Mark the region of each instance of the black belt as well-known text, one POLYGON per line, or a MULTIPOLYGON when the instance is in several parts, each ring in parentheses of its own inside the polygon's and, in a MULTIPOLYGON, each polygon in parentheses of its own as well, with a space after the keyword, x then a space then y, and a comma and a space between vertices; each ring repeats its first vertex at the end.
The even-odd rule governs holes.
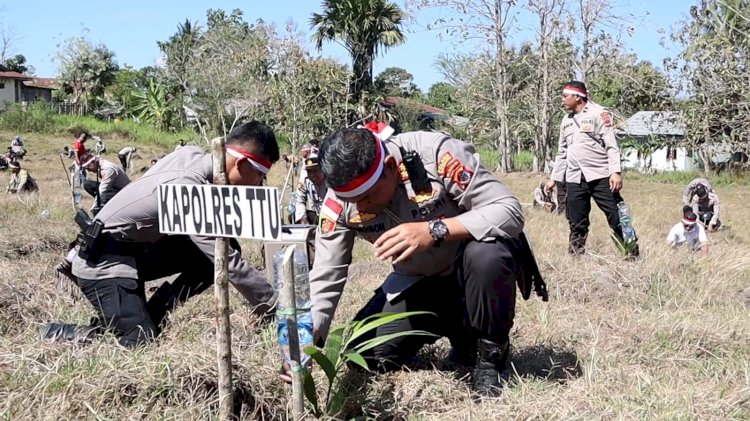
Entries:
POLYGON ((145 249, 145 243, 118 241, 109 234, 103 232, 98 240, 102 243, 99 245, 100 249, 100 255, 108 254, 113 255, 130 256, 135 257, 143 253, 145 249))

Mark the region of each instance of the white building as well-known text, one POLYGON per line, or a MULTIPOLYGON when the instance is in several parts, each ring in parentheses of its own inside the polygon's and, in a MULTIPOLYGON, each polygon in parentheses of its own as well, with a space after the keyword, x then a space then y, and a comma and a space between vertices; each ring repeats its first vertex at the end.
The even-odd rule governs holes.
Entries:
MULTIPOLYGON (((643 172, 684 171, 701 171, 703 167, 702 163, 695 150, 687 145, 685 141, 685 126, 680 113, 669 111, 640 111, 626 120, 624 127, 616 129, 616 134, 620 144, 622 164, 623 168, 636 169, 643 172)), ((715 163, 723 163, 732 159, 732 149, 724 143, 714 143, 706 147, 710 159, 715 163)))

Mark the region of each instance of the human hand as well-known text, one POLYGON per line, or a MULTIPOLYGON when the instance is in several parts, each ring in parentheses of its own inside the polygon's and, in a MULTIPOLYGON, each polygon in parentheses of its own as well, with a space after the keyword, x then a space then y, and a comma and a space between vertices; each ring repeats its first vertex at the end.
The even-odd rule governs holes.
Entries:
POLYGON ((707 230, 709 232, 715 232, 716 230, 715 225, 709 224, 707 230))
MULTIPOLYGON (((288 384, 292 384, 292 373, 290 365, 286 361, 282 361, 282 363, 279 372, 279 378, 283 381, 288 384)), ((320 343, 320 334, 318 330, 314 328, 313 335, 313 343, 316 344, 320 343)))
POLYGON ((614 193, 619 192, 622 188, 622 177, 620 174, 616 173, 612 173, 609 178, 609 182, 610 190, 614 193))
POLYGON ((555 186, 555 182, 554 180, 550 180, 546 183, 545 187, 545 191, 548 193, 552 192, 555 186))
POLYGON ((407 259, 416 252, 423 251, 428 249, 433 246, 434 241, 428 230, 428 222, 415 222, 401 224, 387 231, 375 241, 375 257, 384 261, 392 258, 392 264, 398 263, 407 259))
POLYGON ((544 206, 545 209, 549 211, 551 211, 553 206, 553 204, 551 203, 545 203, 544 206))

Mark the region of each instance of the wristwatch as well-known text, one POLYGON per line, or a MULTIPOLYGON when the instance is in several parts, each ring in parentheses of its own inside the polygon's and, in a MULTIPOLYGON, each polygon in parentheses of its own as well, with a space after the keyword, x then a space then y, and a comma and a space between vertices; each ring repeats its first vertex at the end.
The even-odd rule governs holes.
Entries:
POLYGON ((428 229, 434 241, 434 246, 438 248, 446 238, 448 233, 448 228, 446 224, 442 220, 438 219, 432 219, 428 225, 428 229))

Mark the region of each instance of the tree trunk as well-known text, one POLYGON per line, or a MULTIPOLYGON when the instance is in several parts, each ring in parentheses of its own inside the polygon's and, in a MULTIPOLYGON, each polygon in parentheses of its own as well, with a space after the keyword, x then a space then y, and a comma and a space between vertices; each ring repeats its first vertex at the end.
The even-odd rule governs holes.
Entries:
MULTIPOLYGON (((233 401, 231 339, 231 332, 228 285, 228 240, 224 238, 216 238, 215 243, 214 276, 215 280, 214 287, 216 306, 217 352, 218 367, 219 419, 228 420, 234 418, 233 407, 233 401)), ((214 184, 227 185, 224 145, 223 138, 217 138, 212 141, 214 184)))
POLYGON ((510 144, 507 113, 508 106, 507 102, 506 89, 507 70, 505 60, 505 37, 503 25, 503 19, 502 0, 495 0, 494 23, 496 53, 495 62, 495 80, 497 93, 497 97, 495 105, 496 121, 498 123, 499 137, 499 145, 498 149, 499 159, 498 167, 501 172, 506 173, 512 171, 512 165, 509 152, 511 148, 510 144))

